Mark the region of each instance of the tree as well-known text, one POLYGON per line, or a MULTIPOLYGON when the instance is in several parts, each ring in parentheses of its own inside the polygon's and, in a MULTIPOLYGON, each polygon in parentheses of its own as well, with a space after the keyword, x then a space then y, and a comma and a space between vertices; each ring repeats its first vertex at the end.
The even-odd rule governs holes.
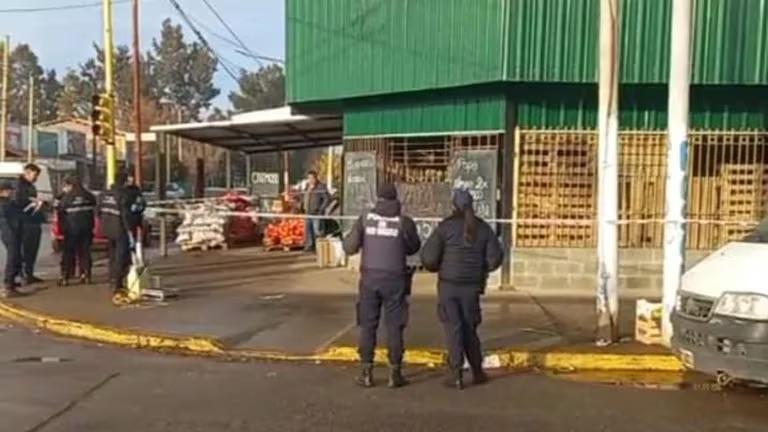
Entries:
POLYGON ((217 67, 217 60, 209 50, 197 42, 187 43, 184 39, 183 31, 181 25, 175 25, 168 19, 163 22, 160 40, 154 38, 152 52, 148 54, 148 62, 154 82, 154 96, 158 101, 169 102, 178 107, 183 107, 183 120, 200 120, 202 113, 210 108, 212 104, 212 100, 220 94, 220 90, 214 86, 213 80, 217 67))
POLYGON ((34 100, 35 104, 34 121, 39 122, 51 120, 56 117, 56 101, 60 88, 55 71, 46 71, 40 66, 38 57, 28 44, 18 44, 10 54, 11 69, 10 67, 8 97, 9 97, 8 110, 9 121, 13 123, 26 124, 29 119, 29 91, 30 77, 34 78, 34 100))
POLYGON ((248 71, 242 70, 239 79, 239 92, 230 92, 229 99, 233 106, 235 112, 241 112, 280 107, 285 104, 285 84, 283 68, 278 65, 274 64, 265 67, 261 67, 258 71, 248 71))
POLYGON ((90 108, 90 95, 92 91, 88 83, 75 71, 70 69, 62 79, 60 92, 59 92, 57 104, 58 110, 58 116, 62 118, 72 117, 77 118, 87 118, 90 108))

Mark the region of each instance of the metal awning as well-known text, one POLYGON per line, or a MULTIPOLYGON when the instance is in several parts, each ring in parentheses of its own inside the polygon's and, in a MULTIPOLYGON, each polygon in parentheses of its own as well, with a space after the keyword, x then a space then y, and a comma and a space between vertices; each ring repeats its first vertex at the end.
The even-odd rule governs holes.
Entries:
POLYGON ((164 125, 152 126, 151 131, 175 136, 235 151, 240 151, 248 154, 338 145, 342 144, 342 120, 340 116, 328 115, 307 115, 293 113, 291 107, 286 106, 279 108, 249 112, 237 115, 228 120, 212 122, 164 125))

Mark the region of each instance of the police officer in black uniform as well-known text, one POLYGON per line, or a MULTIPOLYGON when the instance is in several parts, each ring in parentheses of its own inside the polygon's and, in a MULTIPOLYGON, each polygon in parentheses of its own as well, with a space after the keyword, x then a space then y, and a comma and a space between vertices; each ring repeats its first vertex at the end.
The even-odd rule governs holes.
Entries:
POLYGON ((117 182, 111 186, 109 190, 103 193, 100 198, 99 213, 102 223, 102 232, 108 240, 109 254, 109 271, 111 288, 116 295, 124 295, 125 279, 129 270, 131 261, 131 251, 135 246, 135 233, 141 222, 141 216, 136 207, 136 202, 141 200, 140 191, 137 198, 135 191, 127 186, 127 175, 121 175, 117 182))
POLYGON ((408 297, 410 293, 411 275, 406 264, 406 257, 418 253, 421 244, 414 221, 410 218, 401 214, 401 208, 394 185, 387 183, 379 186, 378 199, 374 209, 360 216, 343 242, 344 251, 350 256, 362 250, 360 269, 361 274, 357 310, 357 320, 360 328, 359 353, 362 364, 362 375, 357 379, 359 386, 373 387, 373 366, 377 332, 382 307, 384 311, 390 369, 389 386, 395 388, 408 384, 402 374, 402 365, 404 350, 403 333, 408 321, 408 297))
POLYGON ((13 186, 4 182, 0 184, 0 235, 2 242, 6 249, 6 260, 4 274, 4 284, 0 293, 0 297, 5 298, 17 296, 21 293, 18 290, 16 279, 21 270, 21 241, 19 221, 19 214, 12 201, 13 186))
POLYGON ((42 280, 36 277, 34 271, 41 240, 42 230, 42 225, 44 218, 41 208, 44 203, 38 198, 35 184, 41 172, 40 166, 30 163, 25 166, 22 173, 17 182, 13 201, 16 209, 20 215, 19 227, 21 254, 26 284, 33 284, 42 282, 42 280))
POLYGON ((64 194, 57 205, 60 216, 60 224, 64 237, 61 267, 62 272, 60 285, 65 286, 74 275, 76 261, 79 266, 81 283, 90 284, 92 265, 91 253, 96 205, 96 199, 94 195, 83 187, 81 183, 75 178, 66 178, 63 187, 64 194))
POLYGON ((438 273, 438 317, 443 324, 446 332, 451 373, 445 385, 460 389, 464 386, 462 372, 465 356, 472 371, 474 384, 482 384, 488 380, 482 366, 483 357, 477 329, 482 320, 480 301, 480 296, 484 293, 488 275, 500 267, 504 256, 503 249, 492 227, 474 214, 472 196, 466 189, 456 189, 453 195, 454 214, 441 222, 426 242, 421 253, 421 261, 427 270, 438 273))

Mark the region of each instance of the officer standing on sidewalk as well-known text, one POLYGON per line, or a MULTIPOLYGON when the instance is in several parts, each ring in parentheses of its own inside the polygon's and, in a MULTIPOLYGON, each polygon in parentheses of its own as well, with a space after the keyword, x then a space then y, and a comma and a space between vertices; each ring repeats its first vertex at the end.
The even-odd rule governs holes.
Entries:
POLYGON ((125 295, 125 281, 131 262, 131 251, 135 246, 135 238, 134 233, 138 225, 131 212, 132 203, 131 198, 132 194, 127 189, 127 177, 123 173, 109 189, 101 195, 98 209, 102 224, 102 232, 108 240, 109 258, 109 273, 111 289, 116 297, 125 295))
POLYGON ((79 266, 81 283, 90 284, 92 267, 91 250, 93 239, 93 234, 96 204, 96 199, 94 195, 83 187, 81 183, 75 178, 66 178, 63 185, 64 194, 59 203, 58 210, 61 216, 60 223, 64 237, 64 244, 62 256, 62 275, 59 284, 63 286, 68 285, 70 279, 74 276, 76 262, 79 266))
POLYGON ((38 198, 35 184, 41 172, 40 167, 30 162, 24 167, 23 173, 17 181, 13 203, 20 215, 20 229, 21 253, 25 283, 30 284, 39 283, 43 281, 35 276, 35 266, 40 246, 44 216, 40 210, 44 202, 38 198))
POLYGON ((6 249, 6 258, 3 289, 0 292, 0 297, 5 298, 17 296, 20 294, 17 287, 16 277, 19 276, 21 268, 21 243, 19 220, 19 215, 12 201, 12 197, 13 187, 9 184, 4 182, 0 184, 0 235, 3 244, 6 249))
POLYGON ((360 270, 359 294, 357 306, 357 320, 360 331, 358 348, 362 364, 362 373, 356 382, 365 388, 374 386, 373 367, 377 331, 382 308, 384 312, 390 368, 389 387, 396 388, 408 384, 402 374, 402 364, 404 352, 403 334, 408 321, 408 301, 412 276, 406 265, 406 257, 419 251, 421 244, 414 221, 410 218, 401 214, 401 208, 394 185, 386 183, 379 186, 378 199, 374 209, 360 216, 343 242, 344 251, 351 256, 362 250, 360 270))
POLYGON ((426 242, 421 254, 421 261, 427 270, 438 273, 438 318, 444 325, 448 346, 450 375, 445 385, 459 389, 464 387, 462 373, 465 356, 472 371, 474 384, 482 384, 488 380, 482 366, 483 357, 477 329, 482 320, 480 301, 480 297, 485 291, 488 275, 500 267, 504 256, 502 247, 492 227, 474 214, 472 194, 464 189, 456 189, 453 195, 454 214, 442 221, 426 242))

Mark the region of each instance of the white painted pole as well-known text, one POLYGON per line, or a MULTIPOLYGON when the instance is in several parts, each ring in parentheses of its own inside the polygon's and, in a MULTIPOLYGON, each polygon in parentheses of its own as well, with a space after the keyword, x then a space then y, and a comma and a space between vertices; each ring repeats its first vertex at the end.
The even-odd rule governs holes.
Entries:
POLYGON ((687 204, 687 169, 689 104, 690 50, 691 0, 673 0, 670 74, 668 108, 668 130, 666 196, 666 212, 664 234, 663 295, 662 336, 664 344, 669 346, 672 338, 672 330, 670 316, 674 308, 677 292, 680 287, 685 261, 686 226, 684 222, 687 204))
POLYGON ((598 265, 596 301, 598 324, 596 345, 605 346, 618 341, 618 309, 619 305, 618 290, 618 231, 616 223, 618 219, 618 105, 619 74, 618 70, 619 52, 619 19, 618 0, 601 0, 600 17, 599 101, 599 112, 598 127, 599 131, 598 200, 598 265))

